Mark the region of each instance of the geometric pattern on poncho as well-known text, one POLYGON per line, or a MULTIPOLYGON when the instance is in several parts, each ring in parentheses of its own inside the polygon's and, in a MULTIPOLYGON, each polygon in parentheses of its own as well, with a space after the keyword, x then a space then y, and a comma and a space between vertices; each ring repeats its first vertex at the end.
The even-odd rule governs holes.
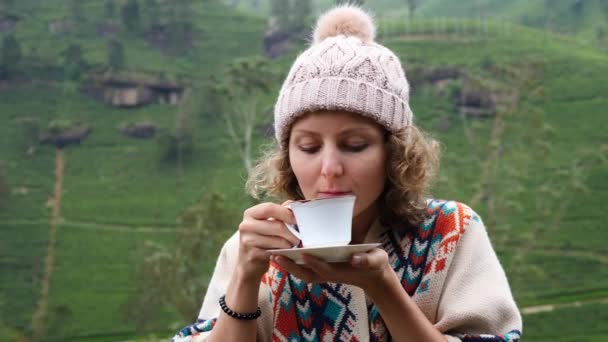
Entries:
MULTIPOLYGON (((343 284, 327 283, 308 284, 282 270, 278 264, 271 262, 269 269, 261 279, 270 288, 269 301, 272 306, 274 324, 272 338, 272 342, 303 341, 359 341, 354 334, 354 328, 358 321, 354 309, 350 307, 353 301, 352 287, 343 284)), ((380 237, 381 246, 387 253, 391 264, 401 282, 404 289, 410 296, 428 291, 432 285, 429 281, 433 274, 445 271, 447 258, 455 251, 458 242, 470 220, 481 221, 478 215, 467 206, 458 202, 438 200, 427 201, 428 214, 427 219, 418 227, 401 231, 387 230, 380 237)), ((367 299, 370 341, 390 341, 391 337, 375 305, 367 299)), ((485 335, 453 334, 466 342, 512 342, 519 341, 521 334, 520 330, 513 330, 503 335, 485 335)), ((214 318, 209 320, 201 320, 180 330, 173 340, 180 341, 212 329, 218 319, 214 318)))

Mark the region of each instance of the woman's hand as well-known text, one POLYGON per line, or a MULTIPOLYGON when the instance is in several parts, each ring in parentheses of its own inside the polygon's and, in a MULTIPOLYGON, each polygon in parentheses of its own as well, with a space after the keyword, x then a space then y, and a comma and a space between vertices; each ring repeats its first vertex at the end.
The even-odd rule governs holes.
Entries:
POLYGON ((291 248, 293 246, 298 244, 299 240, 289 232, 284 223, 296 224, 292 211, 283 205, 272 203, 262 203, 245 210, 242 221, 239 226, 240 241, 238 266, 244 277, 248 279, 255 279, 257 282, 261 276, 267 271, 270 255, 266 250, 291 248))
POLYGON ((295 263, 288 258, 281 256, 273 256, 272 259, 288 272, 308 283, 325 282, 330 282, 354 285, 368 291, 375 287, 384 286, 383 281, 391 278, 393 271, 388 262, 388 254, 382 249, 376 248, 366 253, 357 253, 352 256, 350 262, 346 263, 327 263, 320 259, 310 255, 304 254, 303 257, 304 265, 299 265, 295 263))

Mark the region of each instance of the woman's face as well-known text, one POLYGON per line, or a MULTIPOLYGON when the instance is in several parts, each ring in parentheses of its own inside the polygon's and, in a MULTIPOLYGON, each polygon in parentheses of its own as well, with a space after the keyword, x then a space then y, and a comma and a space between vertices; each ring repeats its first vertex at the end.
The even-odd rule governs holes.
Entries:
POLYGON ((375 202, 383 191, 386 178, 385 164, 386 160, 386 153, 383 128, 369 119, 351 113, 335 111, 321 111, 304 116, 295 122, 290 133, 289 146, 289 156, 290 164, 303 194, 306 199, 325 198, 353 194, 357 198, 354 210, 354 218, 363 213, 375 214, 375 202))

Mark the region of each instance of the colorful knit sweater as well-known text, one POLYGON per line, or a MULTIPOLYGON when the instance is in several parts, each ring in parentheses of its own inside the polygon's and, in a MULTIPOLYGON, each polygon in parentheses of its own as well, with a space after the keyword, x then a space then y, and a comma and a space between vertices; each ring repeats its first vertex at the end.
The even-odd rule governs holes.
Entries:
MULTIPOLYGON (((418 229, 402 232, 383 229, 378 222, 374 223, 364 242, 380 242, 389 255, 389 261, 401 281, 403 287, 426 316, 449 341, 519 341, 522 329, 521 317, 514 301, 504 272, 493 249, 482 221, 474 211, 462 203, 433 200, 428 205, 430 216, 418 229)), ((376 307, 366 296, 362 289, 351 285, 330 283, 308 284, 281 269, 276 263, 271 263, 268 272, 263 276, 258 301, 263 314, 258 320, 258 341, 390 341, 390 335, 376 307)), ((174 342, 204 341, 211 331, 220 313, 218 298, 225 293, 238 258, 238 236, 236 233, 223 247, 196 323, 181 329, 174 338, 174 342)))

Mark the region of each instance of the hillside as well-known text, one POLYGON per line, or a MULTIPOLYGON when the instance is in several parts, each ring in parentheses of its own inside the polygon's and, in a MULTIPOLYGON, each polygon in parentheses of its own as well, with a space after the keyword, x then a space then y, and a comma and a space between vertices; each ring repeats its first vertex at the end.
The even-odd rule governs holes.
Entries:
POLYGON ((557 33, 574 35, 587 42, 594 43, 605 48, 608 47, 608 1, 602 0, 554 0, 538 1, 516 0, 509 1, 491 0, 466 0, 457 2, 446 0, 429 0, 421 2, 419 15, 427 17, 464 17, 469 18, 482 17, 498 19, 505 19, 515 23, 552 31, 557 33))
MULTIPOLYGON (((495 21, 504 21, 550 31, 557 33, 576 36, 580 40, 601 48, 608 48, 608 0, 513 0, 417 0, 415 18, 461 18, 476 19, 483 18, 495 21)), ((409 17, 407 5, 410 1, 402 0, 367 0, 364 6, 374 12, 378 18, 401 18, 406 22, 409 17)), ((234 4, 242 10, 256 13, 261 16, 267 16, 270 12, 270 0, 224 0, 228 4, 234 4)), ((313 8, 317 14, 334 5, 335 0, 312 0, 313 8)))
MULTIPOLYGON (((406 27, 400 22, 382 21, 380 40, 399 54, 413 85, 412 105, 416 122, 442 141, 445 148, 441 174, 433 196, 464 201, 481 214, 510 280, 518 305, 523 309, 526 341, 567 340, 601 341, 608 338, 608 331, 601 323, 608 319, 608 256, 604 242, 608 237, 602 226, 602 205, 608 197, 608 142, 602 128, 606 126, 608 55, 571 39, 519 26, 481 25, 474 21, 436 29, 432 21, 418 20, 406 27), (455 105, 455 94, 466 100, 466 94, 479 94, 491 110, 477 113, 474 108, 455 105), (428 76, 442 69, 456 70, 455 76, 432 82, 428 76)), ((180 171, 174 164, 160 162, 159 141, 131 139, 120 134, 117 127, 126 122, 150 120, 169 130, 174 129, 179 105, 158 104, 127 109, 107 106, 83 95, 77 84, 54 78, 53 73, 32 79, 32 70, 25 70, 21 81, 4 83, 0 89, 0 135, 6 138, 0 146, 0 164, 11 192, 7 205, 0 210, 0 340, 31 336, 33 316, 40 310, 40 297, 46 297, 46 340, 110 341, 131 339, 136 333, 135 324, 122 314, 139 281, 136 272, 147 240, 171 246, 175 238, 176 217, 205 193, 222 192, 236 221, 250 201, 243 193, 244 172, 236 152, 210 105, 212 99, 202 92, 196 95, 201 107, 189 120, 195 147, 191 158, 180 171), (89 123, 94 130, 82 144, 59 150, 48 145, 36 145, 33 153, 22 123, 25 117, 37 118, 41 128, 58 119, 89 123), (51 274, 46 277, 49 246, 53 246, 51 274), (57 184, 61 184, 60 196, 54 195, 57 184)), ((193 11, 197 28, 194 48, 181 55, 168 54, 135 35, 119 34, 127 55, 125 73, 151 77, 161 72, 199 90, 232 58, 259 54, 265 21, 231 9, 216 1, 197 3, 193 11)), ((80 42, 90 64, 104 64, 107 39, 99 36, 93 27, 85 26, 80 34, 58 35, 48 32, 48 23, 68 15, 68 8, 46 1, 44 7, 18 8, 22 19, 14 30, 27 56, 35 45, 42 66, 57 65, 70 42, 80 42)), ((155 329, 165 336, 184 324, 172 310, 160 309, 164 321, 155 329)), ((200 263, 200 277, 208 279, 219 244, 200 263)), ((104 9, 87 1, 87 15, 91 26, 104 9)), ((294 53, 271 63, 284 74, 294 53)), ((220 240, 230 234, 234 227, 218 227, 214 234, 220 240)), ((256 130, 256 145, 269 140, 262 130, 256 130)), ((272 118, 264 116, 259 124, 268 124, 272 118)))
MULTIPOLYGON (((32 317, 40 303, 41 289, 45 281, 45 261, 50 245, 55 246, 47 300, 46 332, 51 339, 85 340, 97 336, 114 336, 121 339, 133 334, 135 326, 124 317, 122 307, 134 290, 137 279, 133 274, 143 257, 142 250, 147 240, 165 244, 173 241, 178 214, 196 201, 212 184, 235 200, 228 203, 234 208, 241 208, 244 197, 241 190, 242 169, 236 155, 222 153, 231 146, 225 137, 223 124, 202 94, 194 94, 192 102, 202 103, 190 116, 188 121, 195 144, 194 158, 188 162, 180 174, 175 163, 162 162, 162 147, 157 140, 135 139, 122 135, 118 128, 125 123, 152 121, 167 133, 175 129, 177 112, 181 107, 166 104, 121 108, 103 104, 83 94, 79 83, 62 80, 62 53, 71 44, 79 44, 92 73, 105 67, 108 43, 112 38, 121 41, 125 52, 125 65, 119 73, 133 79, 164 77, 195 86, 195 90, 205 90, 210 75, 218 72, 227 61, 240 57, 261 54, 264 20, 234 12, 217 1, 206 1, 192 6, 194 28, 193 47, 177 55, 159 48, 140 35, 127 32, 120 25, 120 12, 116 9, 113 19, 104 19, 102 1, 83 2, 86 23, 79 32, 55 33, 50 31, 51 24, 71 17, 67 3, 62 1, 29 2, 17 2, 16 14, 21 18, 14 29, 2 35, 14 34, 22 46, 22 70, 14 82, 2 82, 0 89, 0 134, 4 137, 0 149, 0 167, 11 193, 0 213, 0 336, 29 336, 32 332, 32 317), (87 140, 78 146, 65 148, 62 195, 56 236, 51 244, 52 218, 51 201, 56 183, 55 167, 56 147, 32 144, 25 122, 35 122, 35 129, 40 130, 59 120, 85 123, 94 129, 87 140), (101 22, 111 21, 118 31, 108 37, 99 34, 96 28, 101 22)), ((162 330, 174 325, 175 315, 167 312, 162 330)))

